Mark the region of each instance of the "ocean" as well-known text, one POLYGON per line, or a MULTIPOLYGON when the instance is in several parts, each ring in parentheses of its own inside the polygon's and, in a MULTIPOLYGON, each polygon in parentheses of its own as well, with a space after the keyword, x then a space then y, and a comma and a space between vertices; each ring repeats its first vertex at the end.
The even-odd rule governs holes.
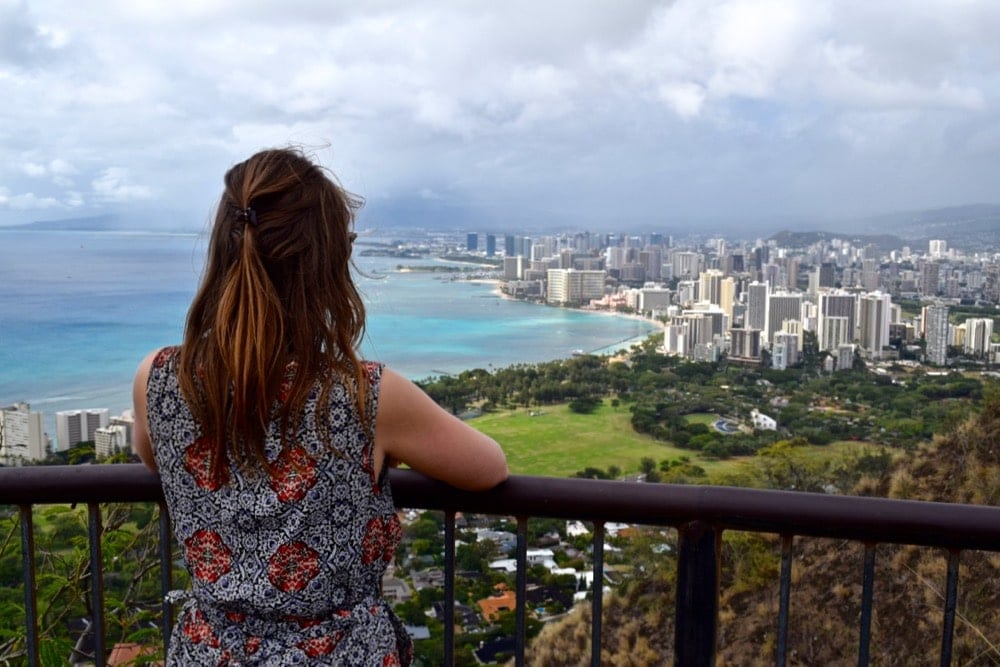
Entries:
MULTIPOLYGON (((113 416, 131 406, 131 380, 137 364, 149 350, 180 342, 187 308, 198 283, 204 259, 204 239, 198 235, 139 232, 0 230, 0 406, 24 400, 45 414, 46 430, 54 437, 54 413, 59 410, 108 408, 113 416)), ((360 350, 366 358, 381 361, 414 380, 475 368, 493 370, 519 363, 532 363, 568 357, 576 350, 597 353, 611 352, 655 331, 655 325, 638 319, 545 306, 500 298, 493 284, 450 279, 447 274, 397 270, 397 265, 441 264, 435 259, 418 260, 359 256, 357 281, 368 310, 367 330, 360 350)))

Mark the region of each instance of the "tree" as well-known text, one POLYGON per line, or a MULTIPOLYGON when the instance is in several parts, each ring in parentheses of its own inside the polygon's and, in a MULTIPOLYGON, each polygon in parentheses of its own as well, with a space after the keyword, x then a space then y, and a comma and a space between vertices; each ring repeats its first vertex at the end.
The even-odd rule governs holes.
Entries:
POLYGON ((599 398, 591 396, 582 396, 571 401, 568 405, 569 408, 572 412, 580 414, 592 414, 602 403, 599 398))

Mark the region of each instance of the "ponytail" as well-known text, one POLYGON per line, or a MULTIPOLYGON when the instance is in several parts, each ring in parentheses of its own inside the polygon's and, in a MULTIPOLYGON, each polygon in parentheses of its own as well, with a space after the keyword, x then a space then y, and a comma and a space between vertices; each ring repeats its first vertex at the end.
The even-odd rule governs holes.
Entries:
MULTIPOLYGON (((268 392, 280 383, 285 361, 281 351, 284 334, 283 312, 279 298, 261 261, 255 242, 253 226, 246 224, 241 236, 241 247, 238 260, 230 269, 223 285, 212 328, 212 339, 225 375, 231 382, 231 404, 224 429, 218 428, 228 442, 238 442, 242 439, 251 450, 253 458, 264 461, 263 441, 270 418, 270 411, 274 396, 268 392)), ((235 447, 233 451, 238 464, 246 465, 248 452, 245 447, 235 447)))

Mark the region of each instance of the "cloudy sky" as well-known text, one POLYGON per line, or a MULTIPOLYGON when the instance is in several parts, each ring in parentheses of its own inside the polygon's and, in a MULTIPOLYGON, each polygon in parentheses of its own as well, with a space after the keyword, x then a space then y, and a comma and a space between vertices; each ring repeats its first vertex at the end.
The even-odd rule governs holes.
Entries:
POLYGON ((0 225, 114 213, 155 225, 202 228, 211 211, 225 168, 262 147, 302 144, 368 202, 363 222, 496 228, 580 227, 610 229, 771 220, 812 226, 815 220, 1000 200, 1000 2, 991 0, 679 0, 675 2, 556 0, 461 1, 381 0, 357 2, 205 0, 68 2, 0 0, 0 225))

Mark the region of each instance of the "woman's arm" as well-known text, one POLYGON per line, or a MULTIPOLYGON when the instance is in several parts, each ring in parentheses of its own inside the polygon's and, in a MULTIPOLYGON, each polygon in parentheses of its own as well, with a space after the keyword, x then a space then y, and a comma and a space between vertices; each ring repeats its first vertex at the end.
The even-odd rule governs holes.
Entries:
POLYGON ((375 444, 376 462, 380 470, 385 461, 399 461, 428 476, 465 490, 485 490, 496 485, 508 478, 508 470, 505 456, 499 445, 490 437, 478 431, 440 407, 422 389, 386 367, 382 374, 378 411, 375 423, 375 444))
POLYGON ((134 411, 133 448, 144 464, 154 472, 157 472, 152 445, 149 435, 147 413, 147 399, 146 395, 148 379, 153 360, 158 351, 153 351, 139 365, 133 383, 133 403, 134 411))

